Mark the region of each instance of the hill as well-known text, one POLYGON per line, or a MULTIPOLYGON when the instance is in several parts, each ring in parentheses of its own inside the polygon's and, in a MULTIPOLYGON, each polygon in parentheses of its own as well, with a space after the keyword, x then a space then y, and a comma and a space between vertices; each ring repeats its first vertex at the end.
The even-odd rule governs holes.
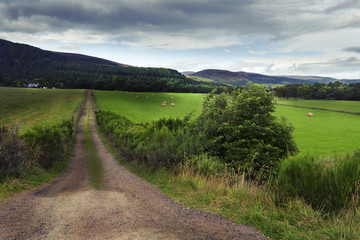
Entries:
POLYGON ((99 58, 78 54, 48 51, 24 44, 15 43, 0 39, 0 86, 22 86, 32 83, 36 83, 43 87, 70 88, 79 88, 113 90, 142 91, 171 91, 194 92, 208 92, 216 86, 221 86, 222 84, 197 81, 188 78, 173 69, 135 67, 99 58))
POLYGON ((254 83, 263 84, 303 84, 326 83, 338 81, 343 82, 348 84, 351 83, 360 82, 360 80, 341 80, 333 78, 328 77, 308 76, 277 76, 265 75, 256 73, 242 72, 244 71, 234 72, 225 70, 211 69, 208 69, 197 72, 192 73, 188 76, 193 76, 210 79, 216 82, 234 85, 236 86, 243 85, 250 81, 254 83))
POLYGON ((243 85, 250 81, 254 83, 263 84, 279 84, 300 83, 315 83, 315 81, 310 80, 306 80, 294 78, 283 76, 271 76, 254 73, 244 72, 242 71, 238 72, 234 72, 225 70, 211 69, 206 69, 189 75, 204 78, 211 79, 217 82, 234 85, 236 86, 243 85))

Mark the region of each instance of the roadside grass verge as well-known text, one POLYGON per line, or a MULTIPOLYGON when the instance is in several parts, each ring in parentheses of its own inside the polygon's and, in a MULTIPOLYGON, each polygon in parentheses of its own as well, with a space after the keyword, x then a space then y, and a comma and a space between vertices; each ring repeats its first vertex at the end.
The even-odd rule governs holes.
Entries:
POLYGON ((90 184, 90 185, 95 188, 99 188, 102 186, 103 180, 103 171, 102 167, 101 160, 98 154, 90 132, 89 125, 90 100, 88 98, 87 105, 87 111, 85 120, 84 125, 84 143, 86 154, 86 163, 89 176, 90 184))
POLYGON ((126 158, 121 154, 119 149, 115 147, 100 133, 100 137, 107 148, 117 159, 126 168, 137 175, 160 188, 164 193, 171 197, 174 201, 183 203, 185 207, 192 207, 201 210, 218 214, 239 224, 246 224, 254 226, 266 236, 272 239, 346 239, 360 239, 360 210, 358 206, 350 210, 345 209, 336 213, 323 213, 321 209, 315 210, 309 205, 299 198, 289 199, 285 202, 280 203, 276 191, 276 186, 269 183, 260 186, 255 182, 244 181, 244 176, 235 174, 226 176, 213 175, 208 176, 197 173, 194 169, 186 165, 171 171, 164 169, 153 170, 144 164, 140 164, 136 162, 128 162, 126 158))

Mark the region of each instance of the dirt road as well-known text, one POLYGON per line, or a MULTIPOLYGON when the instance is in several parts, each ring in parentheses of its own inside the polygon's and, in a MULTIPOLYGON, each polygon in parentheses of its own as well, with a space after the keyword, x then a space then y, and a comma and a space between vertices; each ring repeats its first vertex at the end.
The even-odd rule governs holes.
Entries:
POLYGON ((106 149, 102 143, 94 127, 94 118, 92 110, 90 116, 90 128, 97 150, 102 161, 105 177, 103 187, 96 189, 89 187, 86 166, 85 151, 83 141, 83 131, 84 113, 80 121, 74 155, 66 171, 50 184, 34 192, 20 194, 6 203, 0 203, 0 239, 267 239, 252 227, 235 224, 218 216, 192 209, 184 208, 180 203, 175 203, 157 188, 134 175, 122 167, 106 149))

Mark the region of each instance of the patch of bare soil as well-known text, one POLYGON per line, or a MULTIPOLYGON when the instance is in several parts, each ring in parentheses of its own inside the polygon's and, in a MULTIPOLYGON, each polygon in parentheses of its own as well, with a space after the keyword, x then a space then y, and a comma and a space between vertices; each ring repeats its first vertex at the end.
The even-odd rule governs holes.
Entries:
MULTIPOLYGON (((103 187, 99 189, 89 188, 86 170, 85 151, 83 141, 83 125, 79 125, 74 155, 68 168, 51 184, 31 193, 21 194, 7 202, 0 204, 0 239, 7 239, 267 239, 259 232, 251 227, 235 224, 216 215, 189 208, 184 208, 180 203, 175 203, 157 188, 124 169, 106 149, 99 137, 94 126, 94 120, 93 111, 90 111, 90 129, 99 155, 102 160, 105 178, 103 187)), ((80 122, 84 123, 84 114, 80 122)))

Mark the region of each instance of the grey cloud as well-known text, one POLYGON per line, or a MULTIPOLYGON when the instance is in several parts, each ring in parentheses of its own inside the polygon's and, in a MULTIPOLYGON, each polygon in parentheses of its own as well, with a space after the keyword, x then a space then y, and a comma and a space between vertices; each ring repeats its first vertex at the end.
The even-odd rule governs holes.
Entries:
POLYGON ((360 55, 360 47, 348 47, 350 48, 345 48, 344 51, 351 52, 359 53, 360 55))
MULTIPOLYGON (((45 31, 87 30, 100 34, 122 34, 130 36, 139 32, 152 33, 186 34, 190 36, 194 32, 205 29, 215 31, 219 29, 224 30, 239 37, 251 35, 263 35, 276 40, 295 36, 311 32, 329 29, 333 27, 328 21, 331 16, 326 16, 322 13, 311 13, 310 18, 308 8, 313 4, 319 3, 319 1, 311 0, 304 1, 292 0, 275 0, 271 1, 265 0, 225 0, 221 1, 215 0, 155 0, 151 1, 145 0, 132 1, 118 0, 89 1, 64 0, 60 2, 49 0, 35 0, 31 1, 23 0, 14 0, 0 3, 0 15, 6 17, 0 20, 1 27, 0 31, 32 31, 35 33, 45 31), (21 25, 27 26, 31 24, 32 28, 26 27, 22 30, 21 25)), ((346 1, 345 4, 332 7, 337 9, 350 8, 358 5, 357 1, 346 1)), ((334 10, 326 9, 329 13, 334 10)))
POLYGON ((296 65, 293 66, 294 69, 299 72, 304 73, 313 73, 317 74, 326 73, 349 72, 358 72, 360 65, 360 59, 355 57, 349 57, 351 58, 339 59, 335 59, 324 62, 311 63, 307 63, 296 65))

